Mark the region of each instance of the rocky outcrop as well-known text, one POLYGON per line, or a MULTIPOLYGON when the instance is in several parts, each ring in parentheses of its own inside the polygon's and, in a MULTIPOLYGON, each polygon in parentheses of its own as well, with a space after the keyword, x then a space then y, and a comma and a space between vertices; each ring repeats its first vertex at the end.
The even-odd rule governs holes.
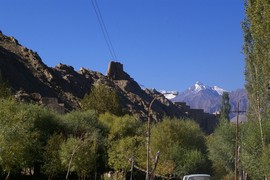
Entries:
POLYGON ((154 90, 142 90, 136 81, 135 81, 125 72, 122 64, 118 62, 110 62, 106 76, 98 72, 83 68, 76 72, 73 67, 63 64, 59 64, 52 68, 43 63, 41 59, 37 53, 19 44, 19 43, 15 38, 6 36, 0 32, 0 68, 3 78, 8 81, 15 96, 18 99, 30 102, 44 103, 46 98, 53 101, 53 108, 58 107, 57 104, 61 104, 61 112, 64 105, 65 111, 68 111, 80 108, 80 102, 86 93, 90 93, 92 86, 99 84, 103 84, 116 91, 121 99, 121 104, 125 112, 135 115, 139 119, 143 121, 147 120, 148 113, 148 109, 152 100, 156 97, 151 107, 151 118, 156 121, 161 120, 163 116, 174 117, 181 117, 184 115, 180 109, 158 92, 154 90))

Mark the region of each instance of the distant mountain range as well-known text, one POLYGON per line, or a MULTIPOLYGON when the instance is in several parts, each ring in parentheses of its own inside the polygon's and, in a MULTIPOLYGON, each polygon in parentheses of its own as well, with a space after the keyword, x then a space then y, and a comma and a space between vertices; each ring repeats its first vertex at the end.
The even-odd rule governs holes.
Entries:
MULTIPOLYGON (((220 111, 222 95, 226 90, 217 86, 215 86, 211 87, 200 82, 196 82, 195 84, 183 92, 177 93, 179 92, 173 91, 159 91, 162 93, 169 99, 173 102, 186 102, 191 108, 198 109, 204 109, 204 111, 210 113, 214 113, 220 111)), ((239 102, 240 111, 241 110, 246 110, 248 102, 246 93, 245 89, 237 89, 237 90, 229 92, 230 98, 231 110, 233 111, 237 110, 237 103, 239 102)), ((233 117, 235 116, 232 112, 231 116, 233 117)))

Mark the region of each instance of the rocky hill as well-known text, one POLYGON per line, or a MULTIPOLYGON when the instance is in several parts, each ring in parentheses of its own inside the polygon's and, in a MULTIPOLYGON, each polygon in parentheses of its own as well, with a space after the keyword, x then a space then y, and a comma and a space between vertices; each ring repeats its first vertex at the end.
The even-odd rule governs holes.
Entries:
POLYGON ((138 83, 131 78, 123 69, 123 64, 116 62, 110 62, 107 74, 106 75, 83 68, 76 72, 73 67, 64 64, 60 64, 52 68, 43 63, 38 53, 31 50, 19 44, 19 43, 15 38, 6 36, 0 31, 0 68, 2 76, 9 84, 16 98, 21 100, 33 102, 41 103, 43 98, 57 98, 59 103, 63 104, 66 112, 72 110, 80 108, 80 101, 84 96, 85 94, 90 92, 92 87, 98 84, 103 84, 115 90, 118 94, 120 96, 122 108, 126 111, 142 120, 146 120, 150 103, 156 96, 156 99, 152 105, 152 118, 157 121, 161 120, 161 118, 165 116, 172 117, 181 117, 185 115, 179 108, 157 91, 148 89, 142 90, 138 83))

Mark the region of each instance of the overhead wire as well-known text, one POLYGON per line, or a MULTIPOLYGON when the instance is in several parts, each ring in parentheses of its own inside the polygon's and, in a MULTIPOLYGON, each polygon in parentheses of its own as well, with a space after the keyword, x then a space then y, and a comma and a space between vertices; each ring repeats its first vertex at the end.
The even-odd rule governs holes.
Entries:
POLYGON ((102 31, 102 33, 106 42, 106 46, 107 45, 112 58, 114 59, 112 60, 117 60, 117 57, 111 41, 108 31, 103 19, 100 9, 96 0, 91 0, 94 10, 98 20, 100 26, 102 31))

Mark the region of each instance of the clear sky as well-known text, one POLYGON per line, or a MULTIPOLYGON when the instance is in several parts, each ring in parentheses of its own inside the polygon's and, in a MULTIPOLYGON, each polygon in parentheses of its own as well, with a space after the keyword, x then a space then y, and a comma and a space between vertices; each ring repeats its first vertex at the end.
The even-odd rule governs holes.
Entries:
POLYGON ((97 0, 101 12, 117 57, 117 59, 112 59, 102 33, 91 0, 2 0, 0 7, 0 29, 5 35, 14 36, 23 45, 38 52, 45 64, 51 67, 61 63, 73 66, 76 70, 83 67, 106 74, 109 61, 113 60, 123 63, 125 71, 139 83, 149 88, 184 91, 198 80, 210 86, 216 85, 228 90, 233 90, 244 87, 244 56, 242 52, 243 36, 241 24, 244 18, 244 9, 243 0, 97 0))

